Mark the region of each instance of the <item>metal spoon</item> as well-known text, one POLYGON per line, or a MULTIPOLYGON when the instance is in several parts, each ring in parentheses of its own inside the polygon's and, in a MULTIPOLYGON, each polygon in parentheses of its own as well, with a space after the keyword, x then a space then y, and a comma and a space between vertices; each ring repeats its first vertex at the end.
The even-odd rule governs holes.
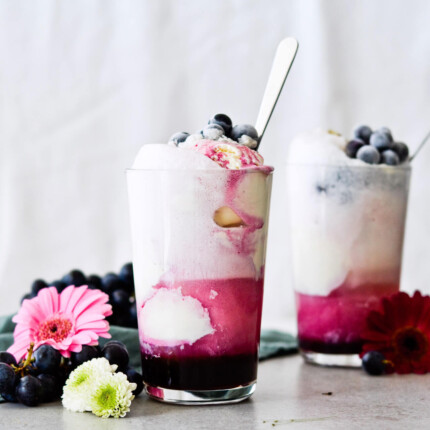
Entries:
POLYGON ((430 131, 425 137, 416 150, 414 154, 410 157, 409 162, 413 162, 412 161, 417 155, 422 148, 429 139, 430 137, 430 131))
POLYGON ((275 56, 260 108, 256 123, 256 129, 259 135, 258 144, 256 150, 258 149, 279 97, 290 69, 294 61, 298 48, 298 41, 291 37, 283 39, 279 44, 275 56))

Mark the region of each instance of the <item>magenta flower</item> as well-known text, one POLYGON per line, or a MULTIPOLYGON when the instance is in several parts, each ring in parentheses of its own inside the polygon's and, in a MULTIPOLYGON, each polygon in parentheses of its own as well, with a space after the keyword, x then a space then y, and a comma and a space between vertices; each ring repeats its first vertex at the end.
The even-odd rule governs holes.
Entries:
POLYGON ((65 357, 70 357, 71 352, 80 352, 83 345, 98 345, 98 337, 110 338, 109 324, 104 318, 112 314, 112 309, 108 302, 108 295, 98 290, 92 290, 85 286, 76 287, 68 286, 59 294, 55 287, 41 289, 36 298, 24 300, 18 314, 13 317, 13 321, 17 324, 14 331, 14 343, 8 350, 18 360, 22 359, 26 354, 31 342, 34 342, 34 350, 43 344, 49 344, 59 351, 65 357))

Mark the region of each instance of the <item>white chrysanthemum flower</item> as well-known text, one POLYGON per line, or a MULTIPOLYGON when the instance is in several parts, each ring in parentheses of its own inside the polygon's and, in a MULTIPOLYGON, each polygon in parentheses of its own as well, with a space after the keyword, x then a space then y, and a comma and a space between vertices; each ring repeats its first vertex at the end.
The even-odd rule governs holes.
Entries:
POLYGON ((71 373, 63 389, 62 402, 64 407, 72 411, 78 412, 91 411, 89 404, 89 400, 94 387, 98 385, 98 381, 114 373, 117 369, 117 365, 111 365, 107 359, 103 358, 96 358, 82 364, 73 371, 71 373))
POLYGON ((99 380, 97 385, 91 394, 89 404, 93 413, 98 416, 103 418, 114 417, 116 418, 123 417, 129 412, 131 403, 134 398, 132 391, 136 389, 137 385, 128 381, 126 375, 120 372, 118 373, 109 375, 101 380, 99 380))

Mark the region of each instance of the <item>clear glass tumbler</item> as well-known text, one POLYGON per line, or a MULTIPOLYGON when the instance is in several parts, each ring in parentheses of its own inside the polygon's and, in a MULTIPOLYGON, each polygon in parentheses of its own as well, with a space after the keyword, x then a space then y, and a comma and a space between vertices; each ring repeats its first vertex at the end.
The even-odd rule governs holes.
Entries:
POLYGON ((266 245, 272 176, 271 169, 220 170, 131 170, 127 171, 133 252, 133 262, 143 374, 146 391, 153 398, 167 402, 187 404, 228 403, 245 399, 254 392, 256 384, 263 292, 266 245))
POLYGON ((317 364, 339 366, 359 366, 362 343, 360 336, 369 310, 377 306, 381 297, 393 294, 399 290, 403 243, 410 174, 410 167, 373 166, 287 165, 287 179, 291 248, 293 264, 293 278, 296 300, 299 348, 306 361, 317 364))

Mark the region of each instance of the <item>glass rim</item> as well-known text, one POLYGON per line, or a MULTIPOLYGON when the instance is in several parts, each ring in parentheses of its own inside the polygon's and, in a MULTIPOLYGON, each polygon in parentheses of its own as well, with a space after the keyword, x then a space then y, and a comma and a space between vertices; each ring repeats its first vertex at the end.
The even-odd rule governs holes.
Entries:
POLYGON ((338 164, 320 163, 316 164, 312 163, 296 163, 288 162, 283 165, 287 167, 319 167, 328 168, 326 167, 333 168, 346 168, 356 170, 360 170, 367 169, 369 170, 374 169, 378 169, 383 166, 387 170, 392 172, 401 171, 411 171, 412 167, 410 163, 404 163, 400 165, 394 166, 379 164, 368 164, 358 165, 338 164))
POLYGON ((126 168, 125 171, 126 173, 137 172, 182 172, 205 173, 216 173, 235 172, 258 173, 272 174, 275 169, 271 166, 264 166, 263 168, 259 167, 255 167, 238 169, 229 169, 223 168, 219 169, 215 168, 205 169, 201 169, 193 168, 195 169, 163 168, 126 168))

